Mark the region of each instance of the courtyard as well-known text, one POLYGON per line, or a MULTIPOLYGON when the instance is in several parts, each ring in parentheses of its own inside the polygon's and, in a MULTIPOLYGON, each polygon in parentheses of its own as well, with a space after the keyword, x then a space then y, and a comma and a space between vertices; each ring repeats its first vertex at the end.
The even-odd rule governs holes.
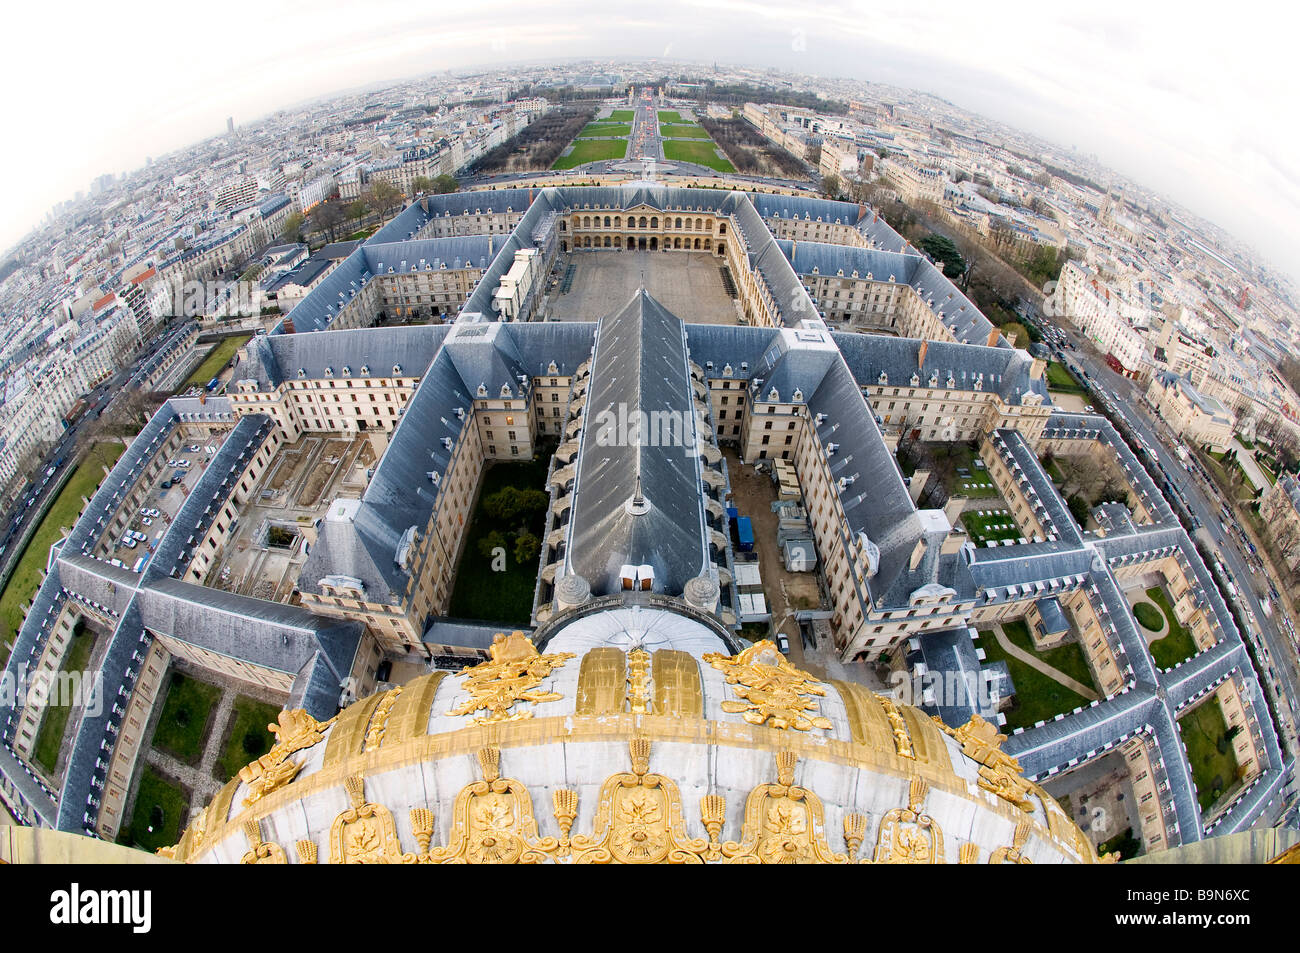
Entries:
POLYGON ((721 259, 707 253, 676 251, 625 251, 611 250, 573 251, 558 266, 561 272, 570 264, 574 269, 571 278, 566 278, 549 306, 549 316, 555 320, 594 321, 623 307, 643 285, 649 293, 686 323, 737 324, 737 306, 724 284, 721 259))

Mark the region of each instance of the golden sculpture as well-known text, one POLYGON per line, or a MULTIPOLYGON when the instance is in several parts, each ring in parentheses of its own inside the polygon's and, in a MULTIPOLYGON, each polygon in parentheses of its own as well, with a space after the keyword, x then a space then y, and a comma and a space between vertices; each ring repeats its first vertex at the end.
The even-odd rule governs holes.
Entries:
POLYGON ((649 739, 638 737, 628 741, 633 771, 612 775, 602 785, 592 836, 576 836, 572 842, 575 863, 651 864, 656 863, 701 863, 709 848, 708 840, 687 838, 679 790, 673 781, 648 771, 651 745, 649 739))
POLYGON ((1022 853, 1031 831, 1029 821, 1020 821, 1016 826, 1013 836, 1013 842, 1011 846, 999 847, 992 852, 989 862, 991 864, 1033 864, 1032 860, 1022 853))
POLYGON ((364 783, 360 774, 346 777, 345 786, 353 807, 337 815, 331 827, 330 849, 330 863, 393 863, 402 859, 394 821, 390 811, 382 805, 366 801, 364 794, 364 783))
POLYGON ((571 845, 570 834, 572 826, 577 814, 578 795, 576 791, 561 788, 553 791, 553 814, 560 829, 559 845, 557 851, 557 857, 567 857, 571 855, 571 845))
POLYGON ((907 727, 901 713, 893 699, 883 695, 878 695, 881 704, 884 709, 894 736, 896 750, 899 756, 911 759, 915 759, 915 754, 907 727))
POLYGON ((854 862, 861 844, 865 838, 867 823, 867 818, 863 815, 855 813, 849 813, 844 816, 843 824, 847 855, 849 862, 854 862))
POLYGON ((881 823, 874 859, 878 863, 907 864, 936 864, 945 862, 942 831, 932 818, 921 811, 929 790, 927 782, 920 778, 912 778, 909 787, 909 803, 907 808, 898 808, 888 811, 881 823))
POLYGON ((382 743, 388 720, 392 710, 401 692, 400 686, 386 692, 379 702, 371 717, 370 723, 365 736, 363 751, 368 752, 380 747, 382 743))
POLYGON ((848 855, 834 853, 827 843, 824 832, 824 811, 820 799, 811 791, 794 785, 794 771, 798 757, 793 751, 780 751, 776 756, 778 778, 776 783, 761 784, 753 789, 746 799, 741 840, 724 843, 721 850, 731 863, 764 864, 828 863, 848 863, 848 855))
POLYGON ((487 711, 486 715, 474 718, 471 723, 477 725, 531 718, 532 711, 510 713, 510 709, 519 701, 538 703, 560 700, 563 696, 557 693, 539 690, 538 686, 553 670, 574 657, 573 653, 540 654, 522 632, 516 630, 508 637, 498 633, 491 649, 491 660, 466 669, 463 686, 471 697, 447 713, 453 716, 470 715, 479 711, 487 711))
POLYGON ((282 848, 275 844, 264 842, 261 836, 259 822, 250 820, 243 825, 245 834, 249 842, 250 848, 243 856, 240 862, 245 865, 260 864, 287 864, 287 858, 282 848))
POLYGON ((310 840, 303 839, 296 842, 295 847, 297 855, 301 864, 312 865, 316 864, 318 860, 318 849, 316 843, 310 840))
POLYGON ((1000 747, 1007 737, 999 733, 994 725, 977 714, 973 714, 970 720, 958 729, 949 729, 938 717, 932 716, 944 731, 956 739, 962 746, 963 753, 982 766, 978 769, 980 788, 991 792, 1028 813, 1033 812, 1034 806, 1030 797, 1034 787, 1022 776, 1020 762, 1002 751, 1000 747))
POLYGON ((649 684, 650 654, 641 649, 635 649, 627 654, 627 696, 630 712, 634 714, 645 714, 651 711, 650 705, 649 684))
POLYGON ((709 838, 709 845, 703 859, 711 861, 719 859, 721 855, 721 846, 720 835, 725 822, 725 799, 722 795, 711 794, 704 796, 701 800, 701 818, 709 838))
POLYGON ((499 777, 500 750, 494 747, 483 747, 477 754, 484 780, 468 784, 458 793, 453 807, 452 824, 448 846, 429 850, 430 861, 437 863, 494 864, 540 863, 557 850, 560 842, 554 837, 539 838, 530 794, 519 781, 499 777))
POLYGON ((733 685, 735 693, 742 701, 726 700, 721 703, 722 710, 729 713, 741 713, 746 722, 757 725, 768 723, 774 728, 807 731, 813 728, 829 729, 833 726, 829 719, 817 714, 818 704, 812 696, 825 696, 826 688, 810 675, 793 667, 770 640, 762 640, 735 656, 725 656, 718 653, 705 653, 702 659, 725 674, 727 683, 733 685))
POLYGON ((239 771, 239 779, 250 788, 250 795, 244 799, 244 807, 250 806, 271 792, 290 783, 297 776, 300 766, 288 760, 290 755, 297 751, 312 747, 324 738, 324 731, 336 722, 337 716, 324 722, 318 722, 303 709, 284 709, 277 715, 277 723, 268 725, 268 729, 276 736, 276 742, 267 753, 239 771))
POLYGON ((978 844, 971 842, 960 844, 959 851, 959 864, 968 865, 977 863, 980 849, 978 844))
POLYGON ((418 852, 421 855, 429 855, 434 825, 434 818, 432 812, 426 808, 414 808, 409 813, 409 817, 413 834, 417 838, 418 852))

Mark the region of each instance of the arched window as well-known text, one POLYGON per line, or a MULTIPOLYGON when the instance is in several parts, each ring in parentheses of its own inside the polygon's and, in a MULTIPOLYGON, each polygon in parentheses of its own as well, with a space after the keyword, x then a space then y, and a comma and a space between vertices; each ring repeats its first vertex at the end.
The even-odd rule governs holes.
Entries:
POLYGON ((694 250, 700 250, 701 244, 699 237, 694 240, 694 250))
POLYGON ((607 215, 604 218, 604 226, 607 228, 611 226, 611 217, 607 215))
POLYGON ((682 228, 682 220, 679 216, 675 220, 675 228, 680 229, 682 228))
POLYGON ((647 219, 645 216, 641 216, 639 220, 639 228, 647 228, 647 219))
POLYGON ((651 218, 650 225, 651 229, 657 229, 659 224, 657 216, 651 218))
POLYGON ((704 228, 703 220, 698 218, 696 220, 696 230, 703 230, 704 228))
POLYGON ((726 233, 726 222, 719 222, 718 232, 720 236, 721 235, 726 233))
POLYGON ((614 227, 622 227, 621 216, 615 216, 614 223, 614 227))
POLYGON ((610 236, 605 236, 604 241, 604 247, 609 248, 611 247, 611 240, 610 236))

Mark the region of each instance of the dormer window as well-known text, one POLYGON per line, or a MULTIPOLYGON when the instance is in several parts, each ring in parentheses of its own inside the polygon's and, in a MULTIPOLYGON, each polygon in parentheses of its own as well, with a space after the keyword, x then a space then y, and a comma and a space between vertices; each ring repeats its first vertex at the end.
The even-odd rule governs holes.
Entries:
POLYGON ((297 376, 301 379, 307 377, 306 372, 304 368, 299 368, 297 372, 297 376))
POLYGON ((771 402, 775 402, 779 401, 779 394, 778 390, 774 386, 768 391, 768 400, 771 402))
POLYGON ((488 392, 485 384, 481 382, 476 391, 478 397, 483 398, 487 396, 488 392))
POLYGON ((794 402, 801 402, 805 399, 803 393, 800 389, 796 388, 792 395, 794 402))
POLYGON ((324 370, 324 376, 328 378, 333 376, 333 370, 332 366, 327 366, 324 370))
POLYGON ((919 385, 920 381, 919 374, 915 373, 911 376, 910 382, 911 386, 915 387, 919 385))
POLYGON ((343 376, 350 376, 351 371, 350 366, 345 364, 342 368, 342 372, 343 376))
POLYGON ((402 368, 400 364, 394 364, 392 370, 394 377, 400 376, 402 368))
POLYGON ((551 361, 548 366, 548 374, 558 374, 558 366, 555 361, 551 361))
POLYGON ((888 376, 886 372, 882 371, 878 378, 879 385, 884 386, 888 384, 888 376))
POLYGON ((361 376, 369 376, 369 369, 368 365, 362 365, 360 370, 361 376))
POLYGON ((513 396, 513 392, 508 384, 503 384, 501 388, 500 395, 503 398, 509 398, 513 396))

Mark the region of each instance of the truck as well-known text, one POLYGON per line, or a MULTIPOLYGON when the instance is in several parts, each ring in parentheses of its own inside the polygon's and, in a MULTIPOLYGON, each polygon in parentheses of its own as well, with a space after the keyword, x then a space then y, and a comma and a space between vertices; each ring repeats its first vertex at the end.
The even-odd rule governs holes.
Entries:
POLYGON ((1181 445, 1175 446, 1175 452, 1181 462, 1185 463, 1188 461, 1189 457, 1188 453, 1185 447, 1181 445))
POLYGON ((753 550, 754 540, 751 518, 747 517, 739 517, 737 520, 737 530, 738 548, 743 552, 749 552, 753 550))

